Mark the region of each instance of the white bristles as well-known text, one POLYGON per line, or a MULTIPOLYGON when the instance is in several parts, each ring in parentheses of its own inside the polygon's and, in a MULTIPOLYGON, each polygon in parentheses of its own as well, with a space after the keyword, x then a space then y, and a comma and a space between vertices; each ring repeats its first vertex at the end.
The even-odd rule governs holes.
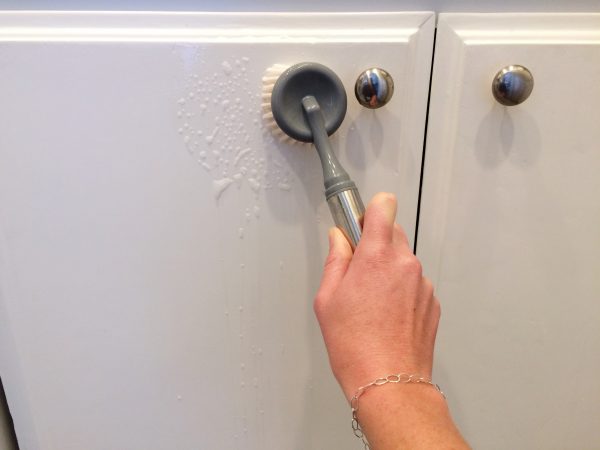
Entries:
POLYGON ((270 130, 271 134, 281 142, 293 145, 301 145, 306 143, 301 142, 290 137, 279 128, 274 118, 271 107, 271 99, 274 86, 276 82, 282 74, 289 66, 282 64, 274 64, 266 70, 262 79, 263 88, 261 108, 263 112, 262 118, 266 129, 270 130))

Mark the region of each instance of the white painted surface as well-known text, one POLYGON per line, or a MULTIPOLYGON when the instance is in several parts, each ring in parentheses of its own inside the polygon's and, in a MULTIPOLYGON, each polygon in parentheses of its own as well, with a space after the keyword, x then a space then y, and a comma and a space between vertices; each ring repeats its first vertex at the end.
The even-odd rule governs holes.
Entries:
POLYGON ((444 310, 438 342, 435 378, 445 389, 460 426, 475 449, 600 449, 600 384, 600 333, 597 322, 600 315, 600 176, 599 128, 600 83, 600 15, 442 15, 439 19, 427 143, 425 173, 417 252, 435 283, 444 310), (530 69, 536 82, 530 98, 521 105, 507 108, 495 103, 490 90, 493 75, 507 64, 522 64, 530 69))
POLYGON ((378 190, 396 191, 400 199, 399 219, 412 237, 414 230, 434 21, 431 13, 291 17, 284 15, 131 14, 4 14, 0 14, 0 365, 21 448, 29 450, 184 449, 330 449, 357 446, 349 425, 349 410, 331 374, 311 306, 326 251, 326 230, 332 223, 323 197, 319 163, 313 149, 281 145, 262 130, 260 106, 261 76, 271 64, 317 60, 336 71, 349 91, 349 111, 333 145, 367 199, 378 190), (358 72, 370 66, 384 66, 397 81, 396 95, 385 109, 370 112, 358 106, 351 91, 358 72))
POLYGON ((371 0, 367 3, 363 0, 339 0, 324 2, 320 0, 257 0, 253 1, 241 0, 204 0, 200 2, 195 0, 54 0, 50 3, 46 0, 0 0, 0 9, 18 10, 112 10, 153 11, 157 10, 202 11, 229 11, 233 12, 248 11, 334 11, 338 12, 359 11, 417 11, 430 10, 438 12, 583 12, 600 11, 600 2, 593 0, 488 0, 484 2, 480 0, 371 0))

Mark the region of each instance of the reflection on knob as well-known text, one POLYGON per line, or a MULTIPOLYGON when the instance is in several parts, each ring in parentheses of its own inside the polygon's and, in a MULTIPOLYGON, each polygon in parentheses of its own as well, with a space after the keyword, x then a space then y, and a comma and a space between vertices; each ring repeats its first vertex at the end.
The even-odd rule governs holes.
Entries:
POLYGON ((393 94, 394 88, 393 80, 387 71, 379 68, 371 68, 361 73, 358 78, 355 85, 355 91, 356 97, 361 105, 371 109, 380 108, 389 102, 393 94))
POLYGON ((533 77, 530 71, 525 67, 518 65, 509 65, 500 70, 495 76, 492 85, 492 91, 496 100, 503 105, 508 106, 518 105, 523 102, 528 98, 532 91, 534 83, 533 77))

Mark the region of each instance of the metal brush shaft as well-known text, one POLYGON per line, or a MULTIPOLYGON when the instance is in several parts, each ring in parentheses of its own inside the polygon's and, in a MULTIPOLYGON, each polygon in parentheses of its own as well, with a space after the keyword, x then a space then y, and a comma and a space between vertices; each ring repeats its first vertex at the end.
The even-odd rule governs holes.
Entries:
POLYGON ((343 232, 354 250, 361 237, 364 212, 364 206, 356 186, 338 160, 332 150, 326 130, 323 115, 315 96, 307 96, 302 99, 302 105, 311 130, 314 144, 321 161, 323 172, 326 198, 335 223, 343 232))
POLYGON ((329 207, 335 223, 343 232, 354 250, 358 244, 361 237, 364 213, 364 206, 357 189, 355 188, 342 191, 332 196, 327 199, 329 207))

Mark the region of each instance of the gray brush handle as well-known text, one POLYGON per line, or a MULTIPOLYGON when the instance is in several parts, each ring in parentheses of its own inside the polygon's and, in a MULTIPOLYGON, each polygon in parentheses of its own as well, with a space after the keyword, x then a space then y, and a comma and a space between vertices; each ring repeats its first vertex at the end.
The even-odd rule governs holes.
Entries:
POLYGON ((302 106, 312 133, 313 141, 320 158, 323 172, 326 198, 335 223, 343 232, 354 250, 358 244, 361 236, 364 213, 365 209, 356 186, 338 160, 332 150, 326 130, 324 118, 319 104, 314 96, 307 96, 302 99, 302 106))

